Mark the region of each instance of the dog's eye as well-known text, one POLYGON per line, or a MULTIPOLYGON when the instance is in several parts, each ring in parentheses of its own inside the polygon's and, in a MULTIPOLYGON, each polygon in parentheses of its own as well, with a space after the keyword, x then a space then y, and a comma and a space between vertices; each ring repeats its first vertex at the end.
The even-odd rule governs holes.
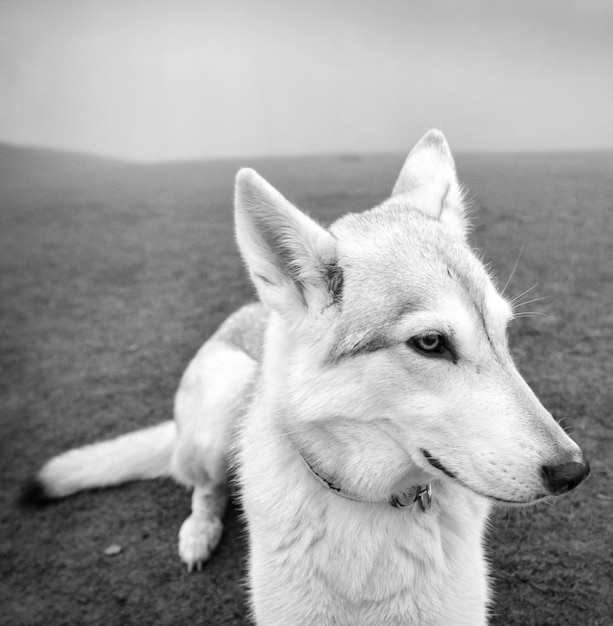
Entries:
POLYGON ((445 342, 442 334, 434 332, 430 332, 414 337, 410 340, 412 344, 418 351, 426 353, 441 353, 445 348, 445 342))
POLYGON ((439 356, 447 358, 455 362, 455 356, 452 352, 445 336, 438 332, 430 331, 411 338, 408 343, 412 347, 419 353, 429 356, 439 356))

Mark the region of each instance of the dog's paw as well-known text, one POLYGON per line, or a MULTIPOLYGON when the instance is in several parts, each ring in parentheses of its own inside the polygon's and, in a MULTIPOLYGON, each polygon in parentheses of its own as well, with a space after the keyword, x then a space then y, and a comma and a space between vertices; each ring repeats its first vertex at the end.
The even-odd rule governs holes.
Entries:
POLYGON ((200 571, 203 565, 209 558, 211 554, 218 544, 222 534, 223 526, 220 520, 216 517, 207 517, 192 514, 183 522, 179 534, 179 553, 182 560, 187 566, 188 572, 196 571, 200 571))

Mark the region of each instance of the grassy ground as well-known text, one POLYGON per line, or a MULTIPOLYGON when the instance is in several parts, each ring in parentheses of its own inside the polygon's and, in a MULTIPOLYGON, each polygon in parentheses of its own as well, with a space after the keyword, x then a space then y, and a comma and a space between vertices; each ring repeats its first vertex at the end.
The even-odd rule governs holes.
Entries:
MULTIPOLYGON (((176 555, 176 533, 189 508, 188 495, 169 481, 128 485, 110 491, 80 495, 37 511, 21 510, 13 503, 20 485, 47 457, 61 450, 170 418, 174 388, 189 358, 227 313, 252 296, 233 243, 230 206, 235 162, 136 166, 89 158, 0 146, 0 604, 2 624, 246 624, 243 586, 245 539, 237 510, 231 507, 221 547, 203 573, 187 575, 176 555), (105 555, 106 547, 120 545, 120 554, 105 555)), ((548 315, 518 319, 511 339, 522 371, 555 417, 562 419, 592 461, 592 477, 575 492, 550 505, 515 513, 496 511, 489 538, 496 594, 493 624, 605 625, 613 623, 613 516, 611 438, 613 308, 613 154, 460 156, 459 171, 474 197, 475 241, 504 283, 523 244, 522 256, 508 290, 512 295, 538 283, 529 295, 547 298, 528 306, 548 315)), ((366 209, 386 197, 403 157, 377 156, 250 162, 291 198, 326 222, 346 211, 366 209)))

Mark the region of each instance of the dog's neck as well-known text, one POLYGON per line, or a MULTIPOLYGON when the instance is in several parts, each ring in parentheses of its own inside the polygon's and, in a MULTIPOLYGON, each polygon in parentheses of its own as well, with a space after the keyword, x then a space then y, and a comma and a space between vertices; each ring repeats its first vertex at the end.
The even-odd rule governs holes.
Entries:
POLYGON ((366 499, 351 493, 335 484, 324 476, 320 469, 315 469, 313 462, 309 460, 299 451, 298 452, 300 457, 312 475, 324 486, 339 496, 354 501, 377 504, 386 504, 396 508, 403 508, 410 507, 419 502, 422 511, 425 512, 430 508, 432 500, 432 489, 431 484, 409 486, 400 492, 394 493, 385 499, 375 500, 366 499))
POLYGON ((451 481, 435 482, 436 498, 429 513, 423 513, 419 504, 400 510, 391 505, 389 494, 430 479, 416 471, 409 472, 387 492, 380 483, 377 489, 362 491, 358 482, 340 480, 333 471, 334 464, 324 465, 324 459, 306 445, 297 445, 295 429, 282 428, 271 416, 288 414, 264 403, 263 394, 256 394, 238 441, 239 467, 243 506, 248 518, 251 548, 250 579, 257 619, 262 623, 300 623, 306 614, 318 616, 318 623, 380 623, 485 624, 484 610, 488 596, 486 570, 482 547, 483 527, 488 507, 487 501, 451 481), (446 594, 432 594, 432 588, 446 590, 446 594), (368 498, 381 501, 366 505, 368 498), (341 493, 330 486, 341 486, 341 493))

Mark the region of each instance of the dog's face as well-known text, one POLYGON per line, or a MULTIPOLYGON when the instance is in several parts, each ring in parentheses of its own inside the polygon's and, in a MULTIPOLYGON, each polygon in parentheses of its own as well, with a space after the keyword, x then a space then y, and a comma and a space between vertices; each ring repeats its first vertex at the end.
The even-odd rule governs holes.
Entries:
POLYGON ((467 245, 463 203, 448 145, 440 133, 431 131, 412 149, 388 202, 370 211, 343 217, 327 232, 297 210, 253 172, 239 173, 236 204, 238 241, 262 300, 274 311, 263 367, 279 423, 298 450, 335 484, 366 499, 382 498, 409 484, 433 480, 452 481, 493 500, 521 504, 573 489, 590 471, 577 445, 567 436, 534 395, 515 368, 507 344, 507 327, 512 317, 511 307, 498 293, 484 267, 467 245))

